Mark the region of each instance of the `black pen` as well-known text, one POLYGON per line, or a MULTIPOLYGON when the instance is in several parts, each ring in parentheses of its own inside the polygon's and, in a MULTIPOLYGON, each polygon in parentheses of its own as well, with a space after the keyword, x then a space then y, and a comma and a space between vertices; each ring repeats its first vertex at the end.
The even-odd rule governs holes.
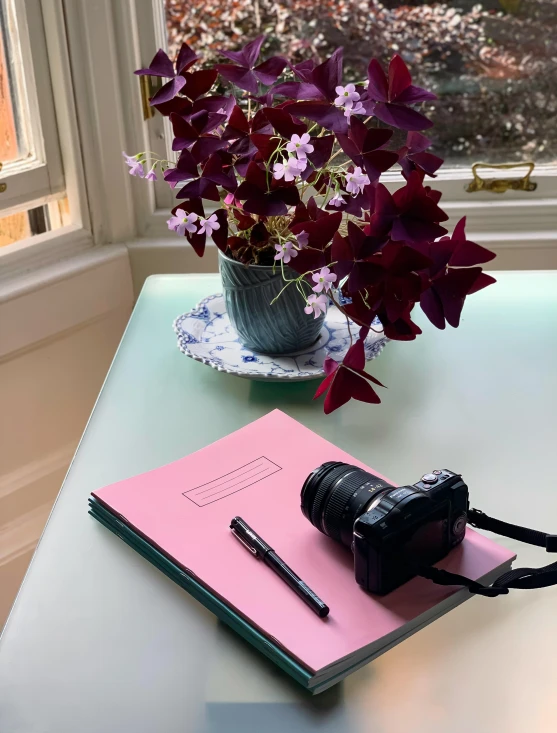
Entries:
POLYGON ((262 538, 255 533, 241 517, 235 517, 231 522, 230 527, 234 535, 256 558, 261 559, 267 565, 292 588, 319 617, 324 618, 329 614, 329 608, 286 564, 262 538))

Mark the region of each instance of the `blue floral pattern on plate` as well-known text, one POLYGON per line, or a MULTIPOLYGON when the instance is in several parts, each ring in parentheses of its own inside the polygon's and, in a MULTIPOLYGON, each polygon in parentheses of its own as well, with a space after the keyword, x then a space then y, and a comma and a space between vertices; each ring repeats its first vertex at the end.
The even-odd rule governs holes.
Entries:
MULTIPOLYGON (((256 353, 242 346, 226 312, 222 293, 205 297, 193 310, 178 317, 174 323, 174 330, 177 336, 179 349, 185 355, 221 371, 246 378, 267 381, 277 381, 281 380, 300 381, 324 377, 323 362, 328 355, 338 361, 342 360, 350 345, 350 338, 346 317, 335 307, 329 307, 318 342, 303 350, 289 355, 269 355, 256 353)), ((384 335, 381 325, 376 319, 365 343, 365 353, 368 360, 375 358, 380 354, 388 340, 384 335)), ((350 329, 354 338, 358 333, 359 327, 352 323, 350 329)))

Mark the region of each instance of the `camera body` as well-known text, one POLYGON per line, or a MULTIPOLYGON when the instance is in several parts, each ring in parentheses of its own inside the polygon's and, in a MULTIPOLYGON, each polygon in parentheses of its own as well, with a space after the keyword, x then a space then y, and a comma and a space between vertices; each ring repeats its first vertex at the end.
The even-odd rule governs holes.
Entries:
POLYGON ((469 505, 468 489, 461 476, 445 469, 426 474, 413 485, 394 487, 378 477, 357 467, 342 463, 331 462, 322 465, 307 478, 301 493, 303 514, 323 533, 351 548, 354 553, 355 580, 367 591, 381 595, 388 593, 415 576, 417 566, 435 564, 464 539, 469 505))
POLYGON ((442 559, 452 548, 461 543, 465 535, 468 505, 468 489, 461 477, 447 470, 436 470, 411 486, 404 486, 382 493, 377 502, 372 502, 364 513, 358 516, 354 524, 353 541, 354 564, 356 581, 365 589, 375 594, 386 594, 414 576, 416 565, 431 565, 442 559))

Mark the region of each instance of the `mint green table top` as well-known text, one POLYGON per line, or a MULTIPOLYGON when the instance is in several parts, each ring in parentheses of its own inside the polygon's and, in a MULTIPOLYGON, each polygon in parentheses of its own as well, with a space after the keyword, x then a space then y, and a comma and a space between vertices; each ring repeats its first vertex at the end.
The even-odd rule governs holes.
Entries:
MULTIPOLYGON (((557 719, 557 659, 556 590, 520 592, 498 599, 474 598, 323 695, 312 698, 225 628, 190 597, 87 515, 87 497, 93 489, 173 460, 199 448, 277 407, 400 483, 410 483, 432 468, 447 467, 464 474, 475 506, 513 521, 557 533, 557 490, 554 485, 557 426, 557 273, 497 273, 498 284, 468 299, 460 329, 440 332, 419 317, 425 333, 413 343, 391 343, 368 369, 386 385, 379 407, 352 403, 327 418, 311 398, 317 383, 278 384, 253 382, 217 372, 178 353, 172 328, 173 319, 219 287, 218 276, 156 276, 147 280, 0 642, 0 730, 4 733, 236 733, 342 731, 348 733, 495 733, 554 732, 557 719)), ((547 563, 544 551, 501 540, 518 553, 522 565, 547 563)))

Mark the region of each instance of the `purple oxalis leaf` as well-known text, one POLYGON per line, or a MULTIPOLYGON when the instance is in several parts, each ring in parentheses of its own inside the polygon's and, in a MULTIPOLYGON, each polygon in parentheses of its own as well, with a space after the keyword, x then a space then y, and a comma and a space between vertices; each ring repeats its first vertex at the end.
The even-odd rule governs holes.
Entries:
POLYGON ((259 81, 265 85, 268 86, 272 85, 280 75, 288 63, 286 59, 276 56, 268 59, 253 69, 254 74, 259 81))
POLYGON ((236 64, 220 64, 215 67, 224 78, 244 90, 254 95, 258 94, 258 82, 268 85, 272 85, 288 63, 286 59, 279 57, 272 57, 255 67, 265 35, 261 35, 238 52, 232 52, 221 49, 220 53, 236 64))
POLYGON ((289 99, 304 100, 322 100, 323 96, 317 87, 311 83, 290 81, 279 84, 272 89, 274 96, 282 96, 289 99))
POLYGON ((329 136, 315 137, 311 137, 311 143, 314 147, 314 151, 308 154, 307 157, 316 170, 322 168, 329 159, 331 155, 334 143, 335 137, 334 135, 327 135, 329 136))
POLYGON ((249 67, 249 68, 253 68, 259 56, 262 45, 265 39, 265 35, 261 35, 257 37, 257 38, 245 45, 241 52, 246 62, 245 65, 249 67))
POLYGON ((196 163, 201 163, 214 153, 227 147, 227 142, 215 136, 209 135, 200 137, 195 143, 191 149, 192 155, 196 163))
POLYGON ((390 60, 388 78, 376 59, 372 60, 368 67, 368 81, 367 98, 377 103, 373 113, 382 121, 392 126, 407 130, 420 130, 429 128, 433 125, 425 116, 414 110, 405 107, 405 105, 431 100, 436 98, 434 94, 411 84, 411 77, 407 67, 400 55, 395 54, 390 60))
POLYGON ((343 48, 338 48, 329 59, 316 67, 312 73, 312 82, 320 91, 325 99, 332 103, 337 96, 335 89, 337 86, 341 85, 342 81, 343 57, 343 48))
POLYGON ((208 92, 213 85, 218 75, 217 69, 203 69, 201 70, 186 74, 185 81, 186 82, 182 91, 189 98, 194 101, 208 92))
POLYGON ((171 113, 170 117, 170 121, 172 125, 174 138, 172 145, 172 149, 175 151, 179 151, 189 147, 198 139, 199 135, 196 129, 186 120, 180 115, 176 113, 171 113))
POLYGON ((305 117, 321 125, 327 129, 336 133, 347 134, 348 130, 348 123, 346 118, 341 110, 330 104, 313 102, 298 102, 289 104, 284 107, 289 113, 296 117, 301 118, 305 117))
POLYGON ((427 101, 433 101, 437 99, 437 95, 429 91, 413 85, 411 85, 403 91, 399 96, 398 94, 396 101, 400 104, 415 104, 427 101))
POLYGON ((215 67, 221 75, 228 81, 234 84, 245 91, 249 92, 252 94, 257 94, 258 88, 257 78, 251 70, 242 66, 236 66, 232 64, 220 64, 215 67))
POLYGON ((198 177, 198 168, 193 156, 190 151, 183 149, 175 167, 167 169, 163 175, 164 180, 169 183, 172 188, 174 188, 178 182, 190 180, 198 177))
POLYGON ((177 76, 162 86, 150 100, 150 105, 152 106, 168 102, 174 98, 186 84, 186 79, 181 76, 177 76))
POLYGON ((186 184, 176 195, 177 199, 186 199, 198 198, 216 201, 220 201, 220 198, 217 186, 210 180, 203 178, 199 178, 186 184))
POLYGON ((220 250, 225 253, 227 248, 228 230, 228 216, 227 211, 223 209, 220 209, 215 212, 220 228, 213 231, 212 238, 215 243, 220 250))
POLYGON ((417 131, 429 128, 433 126, 433 122, 424 115, 417 111, 399 104, 385 103, 376 103, 374 110, 374 115, 387 124, 400 129, 412 131, 417 131))
POLYGON ((262 111, 276 132, 283 137, 290 138, 294 134, 303 135, 307 130, 307 126, 302 122, 296 119, 285 109, 269 107, 265 107, 262 111))
POLYGON ((230 192, 234 192, 238 186, 232 167, 228 165, 227 170, 224 169, 222 159, 218 153, 214 153, 207 161, 203 169, 202 178, 207 179, 220 186, 230 192))
POLYGON ((162 77, 174 77, 175 75, 174 67, 166 52, 161 49, 159 49, 150 63, 149 67, 140 69, 133 72, 137 75, 148 75, 162 77))
POLYGON ((194 64, 199 58, 191 48, 184 42, 181 47, 176 60, 176 68, 177 74, 180 74, 194 64))
POLYGON ((311 84, 312 82, 312 73, 316 66, 315 60, 311 59, 307 59, 295 65, 289 64, 291 69, 296 76, 304 82, 311 84))

